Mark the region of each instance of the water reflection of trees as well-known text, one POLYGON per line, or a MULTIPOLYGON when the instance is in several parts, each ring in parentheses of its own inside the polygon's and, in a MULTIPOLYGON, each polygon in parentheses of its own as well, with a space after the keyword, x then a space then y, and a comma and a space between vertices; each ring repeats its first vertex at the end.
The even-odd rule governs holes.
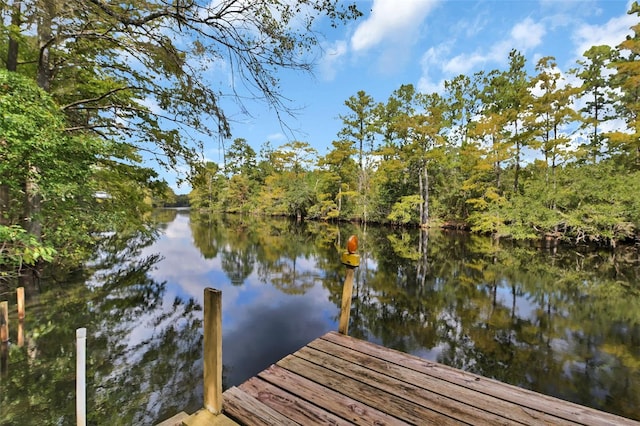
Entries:
POLYGON ((637 349, 638 327, 640 323, 640 295, 635 283, 625 278, 637 276, 639 266, 619 261, 625 257, 610 252, 582 253, 571 250, 548 252, 474 237, 463 243, 457 238, 443 238, 438 232, 429 239, 428 257, 406 249, 420 247, 416 235, 410 244, 406 232, 389 239, 389 245, 378 245, 378 269, 368 291, 376 295, 356 302, 364 306, 352 309, 361 312, 365 328, 386 345, 408 351, 439 346, 438 361, 504 381, 640 419, 638 392, 640 388, 640 354, 637 349), (422 271, 430 271, 422 280, 422 271))
POLYGON ((327 289, 338 314, 345 270, 338 257, 349 234, 357 233, 360 238, 361 265, 356 272, 349 334, 411 353, 430 353, 438 361, 510 383, 635 418, 640 418, 640 325, 640 290, 637 286, 639 271, 637 252, 630 250, 601 251, 560 248, 543 249, 459 233, 449 233, 418 230, 359 229, 351 225, 265 220, 231 215, 208 223, 214 228, 197 231, 208 234, 204 247, 218 247, 224 270, 232 282, 240 285, 254 270, 259 280, 289 294, 303 294, 319 282, 327 289))
POLYGON ((143 256, 141 250, 155 240, 152 233, 127 238, 122 235, 115 235, 103 244, 98 256, 83 273, 77 274, 75 282, 65 282, 63 286, 53 285, 39 296, 37 305, 30 305, 25 324, 27 341, 24 347, 11 346, 9 375, 0 382, 0 424, 23 425, 71 424, 75 422, 75 328, 84 327, 88 329, 87 368, 87 410, 89 424, 148 424, 169 416, 186 407, 197 407, 201 399, 194 387, 186 384, 199 383, 201 343, 199 306, 192 300, 164 301, 165 283, 155 281, 149 274, 160 259, 157 255, 143 256), (170 407, 161 403, 167 401, 174 401, 170 407), (90 277, 90 286, 84 283, 90 277), (138 340, 142 332, 145 338, 138 340))
POLYGON ((205 216, 194 213, 191 218, 191 228, 195 244, 207 258, 207 254, 220 257, 221 267, 233 285, 242 285, 254 270, 261 282, 270 284, 288 294, 302 294, 320 282, 320 276, 314 271, 300 269, 299 265, 302 260, 316 257, 314 245, 310 243, 305 223, 287 220, 271 221, 258 221, 255 217, 238 215, 217 216, 205 216), (216 246, 215 252, 209 249, 216 246))

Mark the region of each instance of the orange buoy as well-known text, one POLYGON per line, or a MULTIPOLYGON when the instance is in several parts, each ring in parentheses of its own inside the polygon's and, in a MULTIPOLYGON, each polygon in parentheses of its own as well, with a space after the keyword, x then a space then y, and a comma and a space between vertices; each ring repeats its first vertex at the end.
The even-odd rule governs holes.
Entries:
POLYGON ((357 251, 358 247, 358 239, 356 235, 355 234, 351 236, 350 236, 347 242, 347 249, 350 254, 354 254, 357 251))

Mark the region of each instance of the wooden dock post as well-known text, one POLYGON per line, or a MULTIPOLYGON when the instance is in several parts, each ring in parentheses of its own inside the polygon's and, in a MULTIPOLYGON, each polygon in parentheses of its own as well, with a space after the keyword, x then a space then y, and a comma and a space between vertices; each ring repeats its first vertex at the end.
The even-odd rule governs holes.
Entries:
POLYGON ((77 426, 86 426, 86 332, 86 328, 76 329, 76 412, 77 426))
POLYGON ((204 408, 216 416, 222 412, 222 312, 222 291, 210 288, 205 288, 204 293, 204 408))
POLYGON ((25 307, 25 294, 24 287, 17 287, 17 300, 18 322, 18 326, 17 343, 18 347, 24 347, 24 329, 25 307))
POLYGON ((9 341, 9 328, 8 305, 8 301, 2 301, 0 304, 0 343, 5 343, 9 341))
POLYGON ((18 321, 17 346, 19 347, 23 347, 24 345, 24 321, 18 321))
POLYGON ((18 320, 21 321, 25 318, 25 296, 24 287, 18 287, 17 290, 17 302, 18 320))
POLYGON ((341 259, 342 263, 346 266, 346 276, 343 288, 341 303, 341 311, 338 330, 340 334, 348 335, 348 330, 352 295, 354 272, 355 268, 359 266, 360 262, 360 257, 356 253, 358 246, 358 239, 356 235, 352 235, 347 242, 347 252, 343 253, 341 259))

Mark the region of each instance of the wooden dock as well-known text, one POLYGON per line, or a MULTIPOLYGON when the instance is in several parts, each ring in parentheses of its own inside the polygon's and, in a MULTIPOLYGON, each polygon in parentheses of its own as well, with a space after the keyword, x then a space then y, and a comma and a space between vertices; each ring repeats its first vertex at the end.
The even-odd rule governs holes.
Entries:
MULTIPOLYGON (((638 422, 537 393, 389 349, 334 332, 330 332, 283 359, 237 387, 229 388, 223 395, 223 413, 226 417, 223 424, 235 424, 230 419, 241 425, 392 425, 460 425, 640 425, 638 422)), ((215 424, 206 422, 190 422, 188 418, 183 424, 190 425, 215 424)))
POLYGON ((339 333, 331 332, 313 341, 242 384, 222 392, 222 293, 218 290, 207 288, 204 293, 204 408, 191 416, 181 413, 163 422, 161 426, 221 426, 244 425, 254 426, 295 425, 484 425, 640 425, 639 422, 565 401, 416 357, 347 336, 354 270, 359 264, 356 236, 352 236, 347 243, 347 251, 342 256, 342 262, 347 268, 341 303, 339 333))

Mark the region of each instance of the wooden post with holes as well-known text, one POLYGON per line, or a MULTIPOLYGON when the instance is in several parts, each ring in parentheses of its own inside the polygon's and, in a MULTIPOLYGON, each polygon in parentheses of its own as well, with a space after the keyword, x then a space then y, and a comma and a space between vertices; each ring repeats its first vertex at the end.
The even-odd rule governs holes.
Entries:
POLYGON ((204 293, 204 408, 216 416, 222 412, 222 299, 222 291, 210 288, 205 288, 204 293))
POLYGON ((356 235, 352 235, 347 242, 347 252, 343 253, 341 259, 342 263, 346 266, 346 273, 341 302, 341 309, 338 332, 348 336, 348 331, 350 312, 352 297, 353 281, 355 268, 359 267, 360 261, 360 257, 356 252, 358 248, 358 240, 356 235))
POLYGON ((18 287, 17 290, 17 302, 18 320, 20 321, 24 320, 25 316, 25 296, 24 287, 18 287))
POLYGON ((0 304, 0 343, 5 343, 9 341, 9 328, 8 305, 8 301, 2 301, 0 304))

